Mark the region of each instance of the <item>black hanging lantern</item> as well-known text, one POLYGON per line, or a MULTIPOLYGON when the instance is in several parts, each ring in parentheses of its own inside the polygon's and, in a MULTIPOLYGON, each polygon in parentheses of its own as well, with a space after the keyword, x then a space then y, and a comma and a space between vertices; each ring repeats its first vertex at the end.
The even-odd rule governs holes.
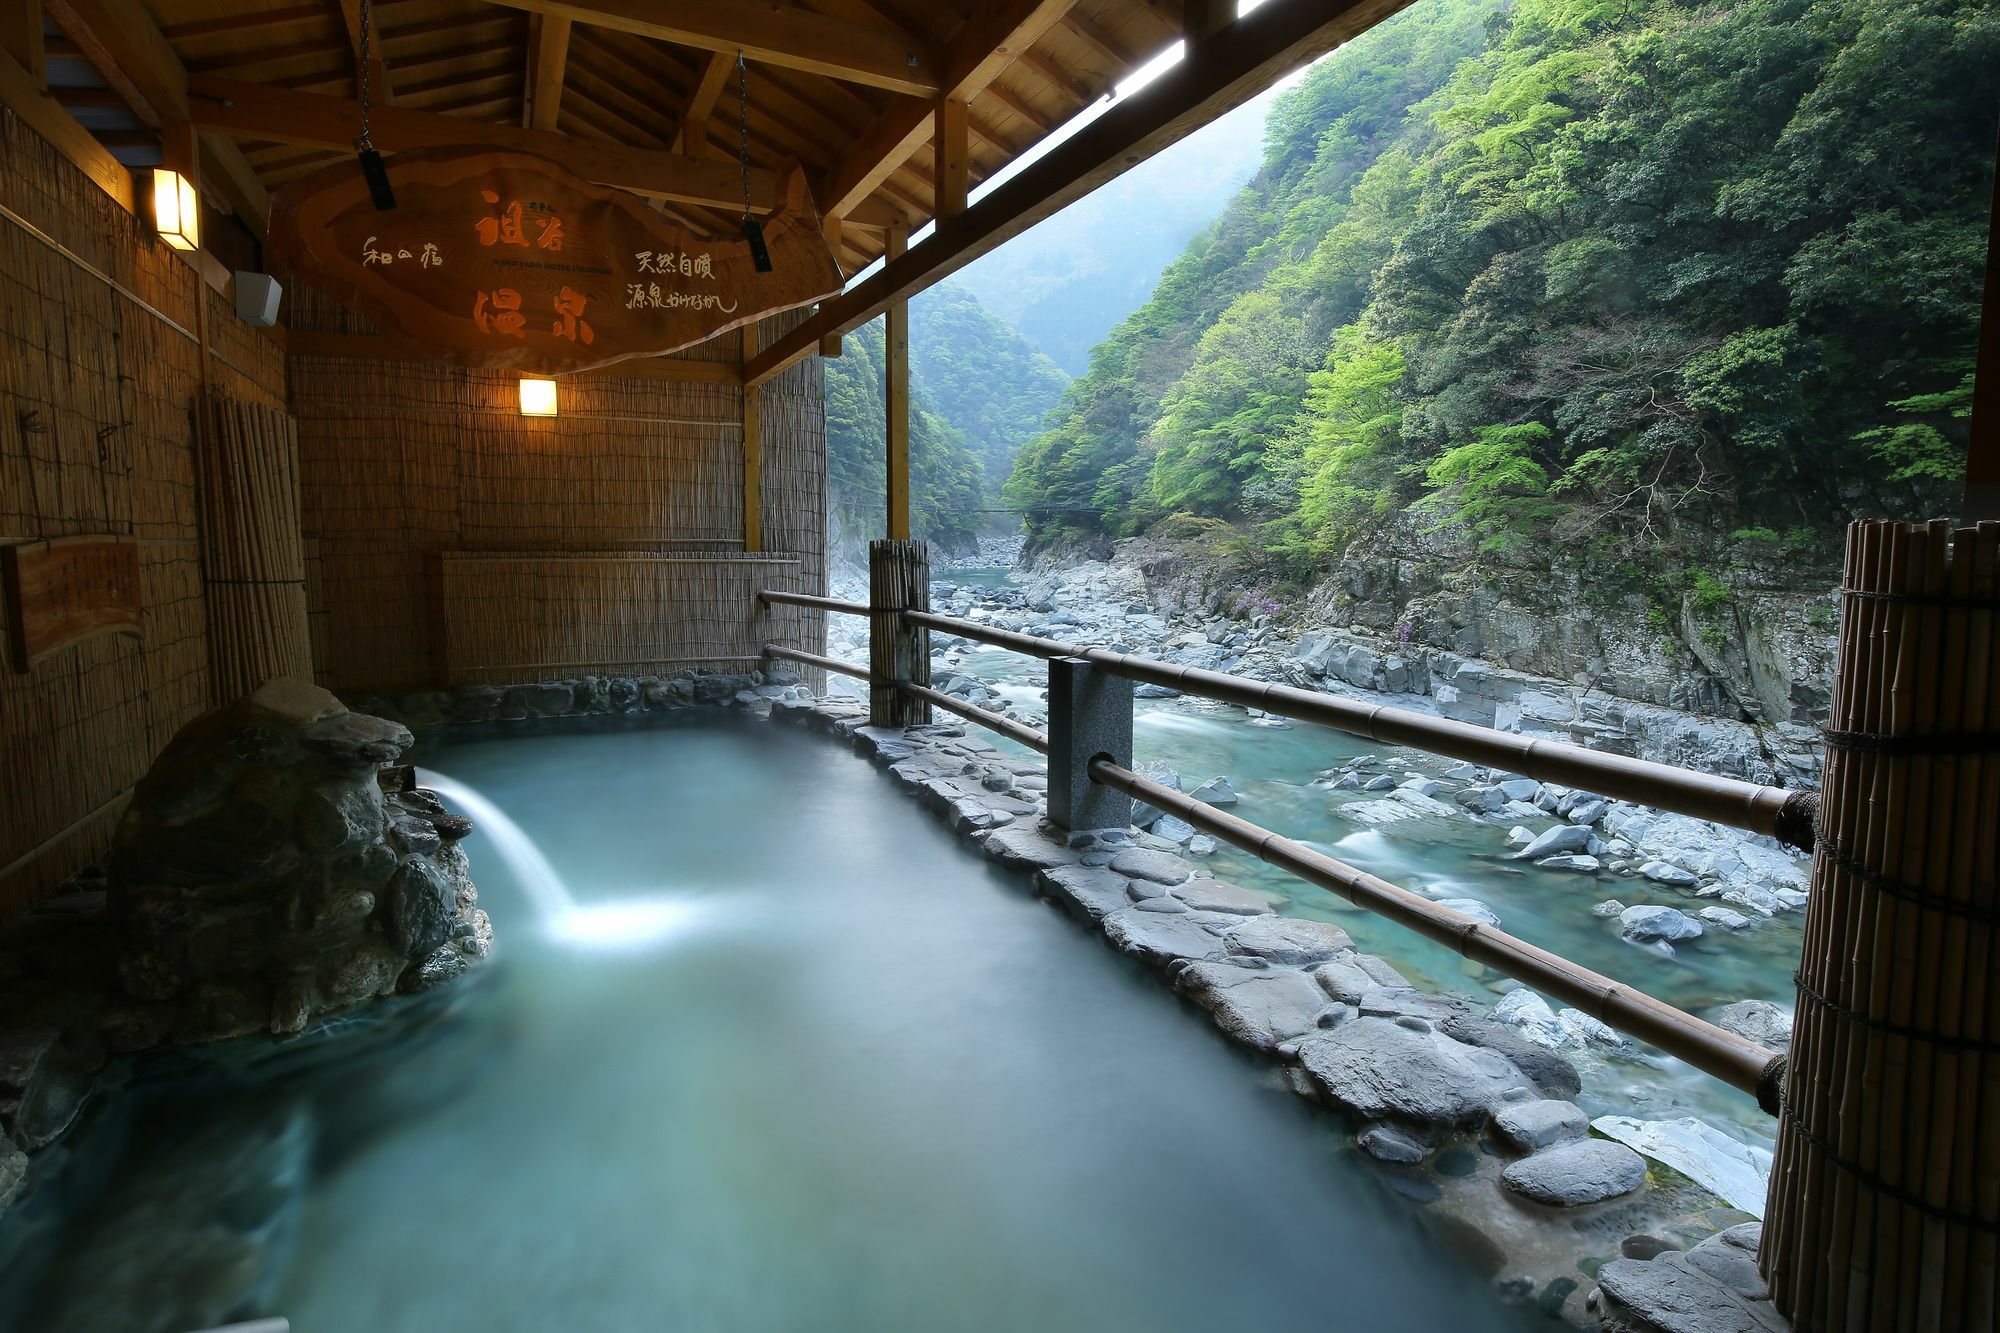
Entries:
POLYGON ((358 161, 375 208, 379 211, 394 210, 397 204, 384 160, 372 143, 369 128, 372 17, 370 0, 361 0, 359 15, 360 38, 359 71, 361 130, 355 142, 358 161))
POLYGON ((759 274, 773 272, 773 265, 760 222, 751 213, 749 139, 747 112, 747 69, 743 53, 739 48, 738 58, 739 92, 739 156, 743 193, 742 233, 749 247, 754 270, 759 274))

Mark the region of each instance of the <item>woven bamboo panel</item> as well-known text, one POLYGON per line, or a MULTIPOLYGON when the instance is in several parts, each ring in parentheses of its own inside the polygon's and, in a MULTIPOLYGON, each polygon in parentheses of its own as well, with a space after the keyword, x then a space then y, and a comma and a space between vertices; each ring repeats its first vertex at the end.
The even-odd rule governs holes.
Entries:
POLYGON ((697 554, 529 552, 499 553, 453 552, 439 559, 447 684, 504 683, 586 674, 640 675, 693 664, 745 670, 756 661, 768 631, 789 629, 778 616, 761 614, 755 595, 763 587, 795 588, 799 580, 799 561, 785 556, 710 556, 697 554))
POLYGON ((283 409, 212 393, 203 404, 199 449, 203 568, 215 693, 221 703, 244 696, 274 677, 313 678, 299 509, 296 430, 283 409))
MULTIPOLYGON (((17 911, 104 850, 131 786, 176 729, 209 706, 206 628, 201 590, 190 407, 201 375, 193 320, 199 284, 192 270, 43 141, 8 114, 0 115, 0 202, 21 221, 0 217, 0 544, 87 533, 129 534, 140 538, 143 639, 102 635, 65 648, 24 674, 0 670, 0 761, 10 779, 0 806, 0 918, 17 911), (65 256, 36 235, 55 238, 72 253, 65 256)), ((235 346, 244 371, 232 372, 247 391, 273 400, 283 392, 283 370, 265 339, 245 329, 224 304, 211 322, 235 346)))

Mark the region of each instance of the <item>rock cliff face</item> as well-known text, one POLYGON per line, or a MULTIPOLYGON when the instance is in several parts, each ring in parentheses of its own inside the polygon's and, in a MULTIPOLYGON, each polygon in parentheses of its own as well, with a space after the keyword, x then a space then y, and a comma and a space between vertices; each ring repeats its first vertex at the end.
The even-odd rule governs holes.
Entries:
POLYGON ((377 775, 413 742, 401 723, 350 712, 332 694, 300 681, 274 681, 232 706, 193 722, 177 736, 133 795, 110 860, 110 907, 119 935, 119 975, 126 993, 116 1045, 135 1048, 160 1040, 211 1041, 266 1029, 277 1036, 299 1032, 314 1015, 380 995, 419 990, 457 975, 485 951, 490 931, 457 843, 471 828, 426 791, 384 792, 377 775))
POLYGON ((1590 564, 1559 549, 1541 553, 1536 563, 1494 563, 1449 537, 1404 522, 1352 548, 1304 593, 1279 587, 1253 560, 1232 554, 1225 525, 1193 537, 1150 535, 1104 545, 1045 547, 1023 557, 1029 571, 1066 580, 1101 567, 1106 601, 1139 603, 1168 620, 1246 620, 1298 638, 1283 674, 1296 681, 1420 698, 1446 716, 1766 781, 1813 784, 1818 770, 1812 728, 1826 717, 1836 626, 1835 570, 1711 559, 1727 578, 1693 567, 1664 574, 1590 564))

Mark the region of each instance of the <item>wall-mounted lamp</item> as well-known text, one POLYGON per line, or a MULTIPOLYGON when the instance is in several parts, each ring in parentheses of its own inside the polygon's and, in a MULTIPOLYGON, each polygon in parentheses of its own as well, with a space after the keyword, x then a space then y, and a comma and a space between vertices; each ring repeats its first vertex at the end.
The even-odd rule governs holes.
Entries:
POLYGON ((198 206, 194 187, 187 178, 170 169, 161 168, 153 170, 153 205, 156 227, 162 238, 175 248, 186 251, 196 250, 199 246, 198 206))
POLYGON ((525 416, 554 417, 558 415, 558 401, 557 382, 552 379, 524 378, 520 379, 520 413, 525 416))

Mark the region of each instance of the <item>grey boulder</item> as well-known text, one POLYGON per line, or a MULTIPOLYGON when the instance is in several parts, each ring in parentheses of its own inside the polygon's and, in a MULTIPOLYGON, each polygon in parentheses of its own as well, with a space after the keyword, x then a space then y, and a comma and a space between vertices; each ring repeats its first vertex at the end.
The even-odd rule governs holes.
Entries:
POLYGON ((1601 1139, 1582 1139, 1553 1146, 1509 1165, 1502 1173, 1502 1183, 1514 1193, 1543 1204, 1568 1207, 1594 1203, 1632 1192, 1645 1182, 1645 1160, 1625 1145, 1601 1139))

